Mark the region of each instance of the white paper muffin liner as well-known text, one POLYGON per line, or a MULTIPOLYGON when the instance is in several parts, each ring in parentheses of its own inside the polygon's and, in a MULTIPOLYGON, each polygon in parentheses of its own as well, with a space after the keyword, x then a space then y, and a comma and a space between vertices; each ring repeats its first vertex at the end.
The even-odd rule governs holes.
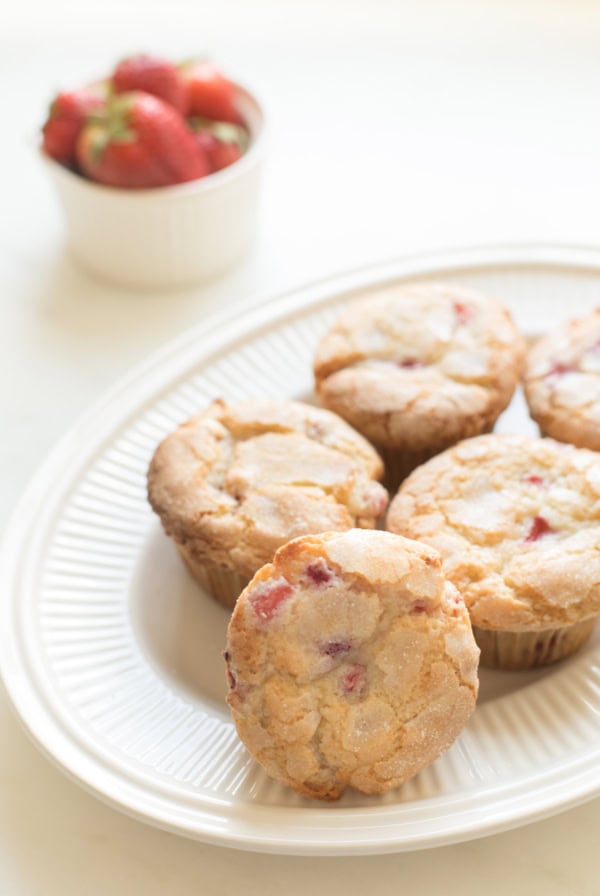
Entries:
POLYGON ((591 634, 596 621, 595 617, 564 627, 534 631, 513 632, 489 630, 473 626, 473 633, 476 641, 481 650, 480 665, 490 668, 513 670, 526 670, 555 663, 575 653, 585 642, 591 634))
MULTIPOLYGON (((385 471, 382 483, 390 493, 390 499, 394 497, 403 481, 417 468, 435 456, 452 447, 451 444, 419 451, 409 451, 374 443, 376 449, 384 463, 385 471)), ((478 434, 487 434, 493 432, 495 422, 478 434)))
POLYGON ((402 482, 413 470, 435 456, 436 451, 426 451, 412 452, 376 445, 376 449, 381 456, 385 469, 384 477, 382 483, 389 492, 392 499, 402 482))
POLYGON ((196 581, 209 593, 211 597, 229 609, 233 609, 239 595, 248 583, 249 579, 232 570, 225 569, 221 567, 201 564, 191 556, 183 546, 176 545, 178 551, 187 568, 196 581))

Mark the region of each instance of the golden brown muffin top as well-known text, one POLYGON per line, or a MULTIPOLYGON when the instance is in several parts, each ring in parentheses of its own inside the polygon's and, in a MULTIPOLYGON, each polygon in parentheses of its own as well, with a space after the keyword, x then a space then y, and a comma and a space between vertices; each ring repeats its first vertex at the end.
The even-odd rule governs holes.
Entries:
POLYGON ((210 408, 182 425, 157 447, 148 473, 148 493, 151 506, 160 516, 166 531, 198 561, 231 569, 249 577, 286 541, 301 534, 358 527, 372 527, 387 505, 387 492, 375 479, 383 474, 381 459, 367 441, 336 415, 302 403, 283 400, 262 400, 229 404, 217 400, 210 408))

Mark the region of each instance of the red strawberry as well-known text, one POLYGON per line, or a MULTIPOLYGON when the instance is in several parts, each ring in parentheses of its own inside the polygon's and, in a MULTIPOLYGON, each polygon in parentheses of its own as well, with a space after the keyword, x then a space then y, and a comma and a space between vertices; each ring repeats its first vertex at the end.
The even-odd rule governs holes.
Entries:
POLYGON ((203 152, 205 152, 209 160, 211 172, 215 172, 229 166, 240 158, 242 154, 239 146, 233 143, 221 143, 212 133, 205 131, 195 134, 197 144, 203 152))
POLYGON ((213 63, 207 60, 202 60, 184 64, 181 68, 182 76, 186 85, 187 92, 188 114, 236 124, 244 124, 236 105, 236 86, 220 72, 213 63))
POLYGON ((137 140, 110 140, 105 124, 90 124, 83 129, 78 142, 77 152, 81 170, 93 180, 106 185, 135 188, 166 186, 173 182, 167 173, 147 151, 145 147, 137 140))
POLYGON ((102 109, 105 99, 101 87, 91 87, 60 93, 51 104, 49 116, 42 129, 43 137, 43 148, 47 155, 64 164, 74 164, 76 157, 76 146, 78 137, 84 125, 92 114, 102 109))
POLYGON ((241 158, 241 151, 238 145, 231 143, 224 143, 217 140, 210 157, 212 171, 218 171, 230 165, 241 158))
POLYGON ((139 55, 124 60, 118 64, 112 76, 112 83, 116 94, 134 91, 143 91, 162 99, 183 114, 187 113, 187 97, 186 88, 178 68, 170 61, 149 55, 139 55))
POLYGON ((270 621, 274 616, 278 615, 281 605, 293 595, 294 591, 293 587, 283 576, 261 584, 250 594, 250 603, 258 617, 262 620, 266 622, 270 621))
POLYGON ((210 122, 203 119, 191 119, 190 124, 195 132, 197 144, 210 160, 211 172, 215 172, 224 168, 241 158, 248 145, 248 135, 244 128, 224 122, 210 122))
POLYGON ((546 535, 554 532, 554 531, 546 519, 540 516, 535 516, 532 521, 530 529, 524 539, 524 541, 529 543, 537 541, 546 535))
POLYGON ((108 103, 104 120, 89 124, 80 135, 77 147, 77 157, 82 171, 92 179, 109 186, 138 188, 162 186, 190 181, 204 176, 210 172, 209 162, 196 143, 195 137, 188 129, 184 120, 176 110, 158 98, 142 92, 133 92, 117 96, 108 103))

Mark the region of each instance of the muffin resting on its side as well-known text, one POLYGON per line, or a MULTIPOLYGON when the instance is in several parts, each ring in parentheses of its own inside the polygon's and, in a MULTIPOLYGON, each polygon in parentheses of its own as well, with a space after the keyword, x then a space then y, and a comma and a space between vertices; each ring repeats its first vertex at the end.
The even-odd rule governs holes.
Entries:
POLYGON ((437 549, 444 559, 444 574, 462 592, 482 654, 482 665, 520 669, 552 663, 573 653, 586 641, 600 612, 600 461, 594 453, 545 439, 535 439, 513 435, 485 435, 462 443, 426 463, 407 479, 390 507, 386 526, 390 531, 423 541, 437 549))
POLYGON ((369 443, 333 413, 297 402, 281 400, 262 400, 229 405, 217 400, 210 408, 179 427, 157 447, 148 474, 148 499, 194 577, 218 600, 231 608, 247 580, 265 563, 271 560, 277 548, 298 535, 359 527, 372 528, 387 506, 387 491, 375 480, 383 474, 382 462, 369 443))
POLYGON ((387 488, 395 488, 404 476, 428 458, 464 438, 491 430, 499 415, 509 403, 521 373, 526 344, 517 331, 507 310, 491 299, 456 286, 435 284, 414 284, 386 288, 365 296, 348 307, 320 341, 314 363, 317 393, 324 405, 339 414, 376 445, 385 462, 387 488))
POLYGON ((579 447, 600 450, 600 308, 591 315, 571 321, 536 342, 529 352, 526 361, 524 377, 524 389, 532 418, 538 423, 543 433, 563 442, 569 442, 579 447))
POLYGON ((353 531, 298 538, 278 550, 273 561, 258 572, 238 600, 228 628, 227 663, 229 686, 228 701, 240 739, 269 774, 308 798, 337 799, 348 785, 366 793, 381 793, 400 785, 434 760, 453 743, 476 706, 478 654, 466 609, 458 591, 443 579, 440 555, 426 546, 380 531, 353 531))

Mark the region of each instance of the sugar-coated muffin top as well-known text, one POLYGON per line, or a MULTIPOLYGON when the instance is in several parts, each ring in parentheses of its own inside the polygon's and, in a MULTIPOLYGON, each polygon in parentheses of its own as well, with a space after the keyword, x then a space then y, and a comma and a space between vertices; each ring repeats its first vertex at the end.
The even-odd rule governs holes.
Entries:
POLYGON ((375 443, 409 451, 439 450, 465 437, 478 434, 491 427, 510 400, 521 373, 526 344, 517 331, 507 310, 490 298, 454 285, 417 284, 390 287, 368 294, 348 307, 319 343, 314 364, 317 391, 323 404, 338 413, 375 443))
POLYGON ((485 435, 460 443, 414 471, 404 483, 390 507, 386 525, 389 530, 424 542, 440 551, 444 561, 444 572, 462 593, 474 626, 501 631, 539 630, 570 625, 600 613, 600 459, 596 454, 547 439, 537 439, 514 435, 485 435))
POLYGON ((600 308, 592 314, 569 322, 536 342, 529 352, 526 360, 524 380, 525 391, 531 414, 545 433, 559 440, 595 450, 600 450, 600 308))
POLYGON ((309 533, 372 526, 387 506, 387 492, 376 480, 383 472, 381 460, 370 444, 335 414, 302 403, 282 400, 263 400, 229 404, 218 400, 207 410, 182 425, 158 446, 148 472, 148 492, 150 503, 161 519, 166 532, 198 562, 230 569, 248 577, 272 557, 277 548, 293 537, 309 533))
POLYGON ((308 797, 336 799, 348 785, 367 793, 380 793, 399 785, 430 763, 455 740, 473 710, 477 693, 478 654, 464 602, 456 589, 443 578, 440 555, 424 545, 385 532, 358 530, 298 538, 278 550, 272 563, 262 568, 240 596, 229 625, 226 657, 229 682, 228 702, 241 740, 269 774, 308 797))

